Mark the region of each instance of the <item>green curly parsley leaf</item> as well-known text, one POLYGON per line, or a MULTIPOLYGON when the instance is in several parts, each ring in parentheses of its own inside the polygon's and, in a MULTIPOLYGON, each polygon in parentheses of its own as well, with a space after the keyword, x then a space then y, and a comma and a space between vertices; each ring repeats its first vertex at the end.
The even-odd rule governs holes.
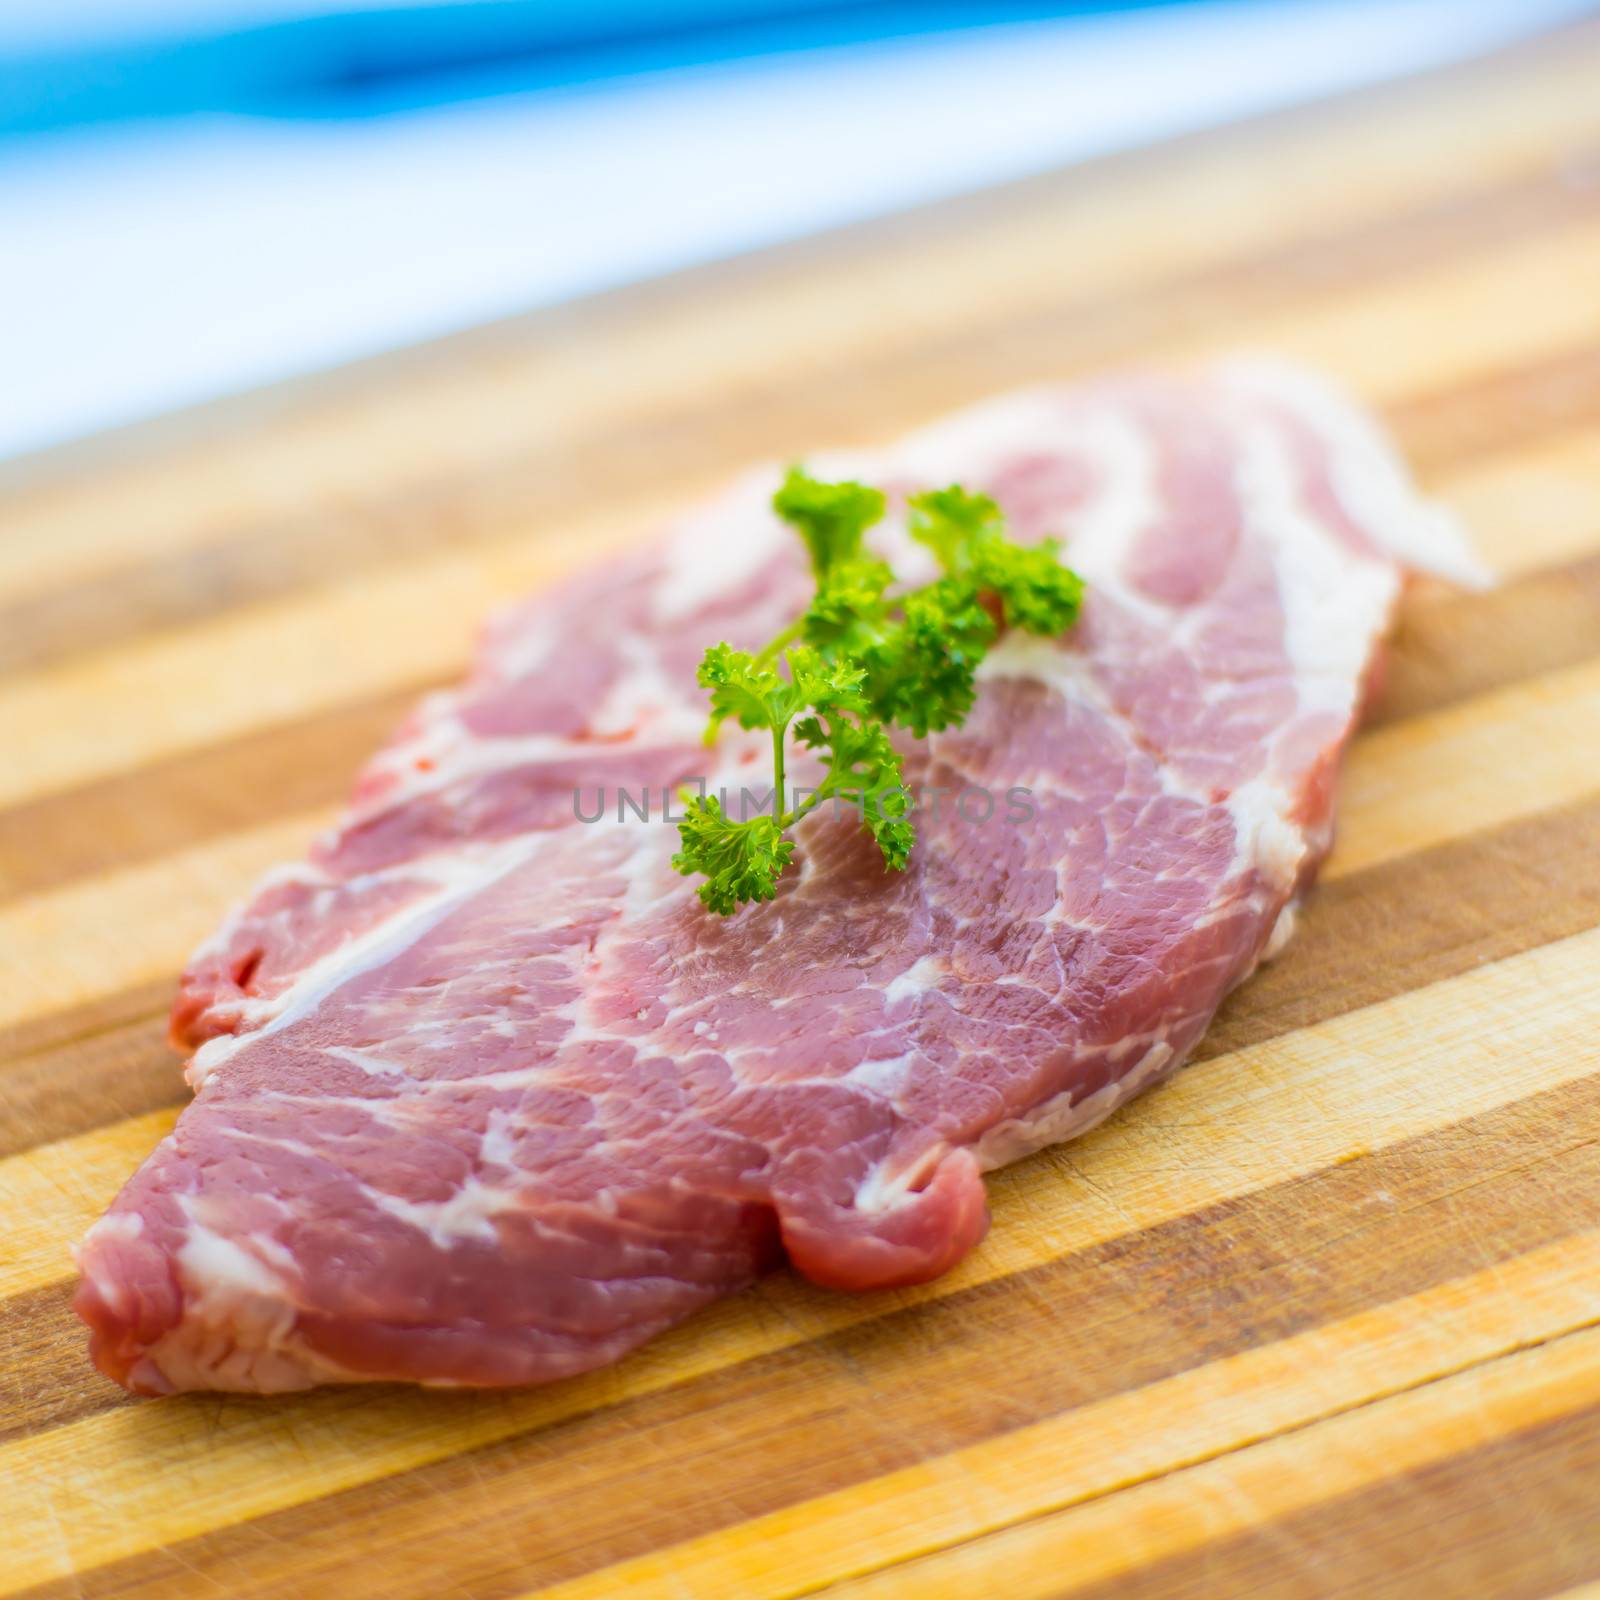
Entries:
POLYGON ((980 549, 971 576, 980 590, 998 595, 1006 624, 1042 636, 1055 636, 1076 622, 1084 592, 1080 576, 1060 563, 1060 546, 1051 539, 1026 548, 1001 540, 980 549))
POLYGON ((694 796, 687 799, 684 819, 678 823, 682 849, 671 858, 675 869, 686 876, 704 875, 697 892, 703 904, 714 913, 730 916, 741 903, 772 900, 778 879, 787 866, 794 849, 793 841, 783 836, 778 819, 762 813, 739 823, 725 816, 716 795, 694 796))
POLYGON ((724 642, 708 649, 696 674, 699 684, 710 692, 712 714, 719 723, 730 716, 748 730, 786 725, 799 705, 793 685, 749 653, 736 650, 724 642))
POLYGON ((1061 563, 1059 543, 1049 539, 1033 546, 1016 545, 1005 536, 1004 518, 994 499, 953 486, 910 497, 910 534, 933 550, 948 575, 968 578, 977 591, 998 597, 1006 624, 1045 636, 1057 635, 1075 623, 1082 600, 1082 579, 1061 563))
POLYGON ((946 488, 924 492, 908 498, 909 517, 908 530, 912 537, 932 549, 946 573, 960 574, 971 568, 976 550, 987 542, 1004 539, 1004 517, 997 503, 986 495, 971 493, 954 483, 946 488))
POLYGON ((917 737, 963 723, 976 698, 976 669, 997 634, 995 620, 980 602, 976 590, 963 579, 945 578, 904 596, 898 621, 862 651, 872 705, 879 718, 910 730, 917 737))
POLYGON ((775 511, 800 532, 810 553, 814 573, 820 582, 834 567, 861 554, 864 532, 883 517, 886 503, 882 492, 853 481, 830 483, 811 478, 798 467, 792 467, 773 501, 775 511))
POLYGON ((1059 548, 1052 540, 1028 548, 1009 541, 997 502, 954 485, 911 497, 909 532, 935 554, 944 575, 919 588, 897 593, 893 569, 865 549, 864 535, 885 513, 884 495, 856 482, 818 482, 795 467, 774 497, 774 509, 799 532, 810 554, 817 590, 803 614, 754 655, 721 642, 707 650, 697 674, 711 701, 708 744, 726 719, 772 734, 775 814, 734 821, 711 796, 689 797, 673 864, 685 876, 704 876, 697 893, 710 910, 727 916, 742 903, 770 900, 795 848, 789 834, 798 822, 827 801, 855 808, 890 870, 904 870, 916 838, 901 760, 888 729, 898 725, 917 737, 962 724, 976 700, 976 670, 1004 625, 1052 636, 1072 625, 1081 605, 1082 582, 1059 561, 1059 548), (818 788, 785 809, 785 750, 789 738, 827 762, 818 788))

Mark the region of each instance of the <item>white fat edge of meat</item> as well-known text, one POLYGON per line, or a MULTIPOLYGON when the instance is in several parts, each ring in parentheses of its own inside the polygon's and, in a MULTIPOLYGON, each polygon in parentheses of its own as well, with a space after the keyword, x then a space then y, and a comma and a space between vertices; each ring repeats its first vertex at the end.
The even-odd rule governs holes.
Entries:
POLYGON ((1137 1094, 1169 1065, 1174 1052, 1164 1039, 1154 1041, 1129 1071, 1086 1097, 1079 1099, 1072 1089, 1049 1097, 1023 1116, 1010 1118, 989 1128, 970 1148, 984 1171, 1001 1167, 1046 1147, 1076 1137, 1088 1131, 1137 1094))
POLYGON ((1095 494, 1075 515, 1068 534, 1067 560, 1088 586, 1106 591, 1122 605, 1148 617, 1166 619, 1170 609, 1131 589, 1123 579, 1123 566, 1133 546, 1163 508, 1156 478, 1157 456, 1146 430, 1124 411, 1104 405, 1090 412, 1076 430, 1077 443, 1099 470, 1095 494))
POLYGON ((1387 629, 1399 593, 1400 575, 1393 563, 1362 557, 1326 528, 1303 503, 1281 435, 1263 421, 1252 421, 1243 424, 1237 485, 1249 535, 1271 551, 1284 617, 1285 649, 1299 689, 1302 710, 1352 717, 1374 650, 1387 629))
MULTIPOLYGON (((1039 683, 1070 703, 1086 706, 1108 720, 1123 725, 1126 721, 1095 676, 1091 664, 1081 651, 1064 646, 1060 639, 1028 633, 1019 628, 1007 631, 977 666, 975 677, 980 685, 995 679, 1009 678, 1039 683)), ((937 732, 930 739, 939 740, 937 732)))
POLYGON ((664 623, 678 622, 744 585, 776 555, 790 535, 769 504, 782 476, 776 467, 766 467, 750 473, 718 499, 690 514, 670 537, 665 571, 655 595, 655 618, 664 623))
POLYGON ((1275 959, 1290 943, 1297 927, 1299 908, 1298 899, 1292 898, 1281 908, 1259 958, 1262 963, 1275 959))
POLYGON ((183 1315, 178 1325, 149 1347, 141 1361, 175 1387, 289 1391, 350 1375, 304 1349, 296 1335, 295 1277, 282 1269, 288 1253, 264 1236, 249 1235, 250 1249, 200 1221, 192 1197, 178 1197, 188 1226, 174 1258, 184 1294, 183 1315), (278 1264, 270 1266, 254 1246, 266 1245, 278 1264))
POLYGON ((1259 777, 1234 788, 1224 803, 1234 825, 1235 847, 1232 874, 1237 877, 1253 869, 1278 893, 1287 893, 1296 881, 1311 847, 1305 831, 1290 819, 1290 800, 1280 785, 1259 777))
MULTIPOLYGON (((983 480, 1016 457, 1032 453, 1059 454, 1067 443, 1077 444, 1074 427, 1063 409, 1060 392, 1041 388, 1016 391, 989 398, 920 428, 903 438, 876 462, 875 470, 886 469, 938 487, 958 480, 983 480)), ((863 456, 862 463, 872 469, 875 465, 863 456)))
POLYGON ((549 834, 525 834, 488 849, 441 853, 407 865, 411 874, 434 879, 435 892, 399 907, 394 914, 322 956, 297 974, 293 982, 275 995, 246 1003, 239 1009, 250 1030, 213 1038, 196 1050, 185 1073, 196 1092, 236 1052, 303 1019, 345 983, 393 959, 420 939, 458 906, 530 859, 547 841, 549 834))
POLYGON ((1245 356, 1221 364, 1216 371, 1224 383, 1290 406, 1330 448, 1330 480, 1349 517, 1402 565, 1473 589, 1492 584, 1493 576, 1472 551, 1461 523, 1442 506, 1420 496, 1393 444, 1373 418, 1322 375, 1270 356, 1245 356))
POLYGON ((361 1380, 365 1376, 317 1357, 290 1334, 280 1346, 254 1344, 257 1335, 252 1324, 220 1326, 188 1319, 153 1344, 130 1371, 130 1380, 158 1391, 215 1391, 257 1394, 280 1394, 297 1392, 321 1385, 361 1380))

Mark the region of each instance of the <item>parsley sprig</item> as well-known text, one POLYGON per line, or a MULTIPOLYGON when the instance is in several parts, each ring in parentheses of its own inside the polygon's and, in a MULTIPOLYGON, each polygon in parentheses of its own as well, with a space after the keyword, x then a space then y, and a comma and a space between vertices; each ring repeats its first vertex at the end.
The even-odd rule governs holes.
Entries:
POLYGON ((1024 547, 1009 541, 998 504, 955 485, 910 497, 909 533, 934 553, 942 575, 917 589, 901 590, 889 565, 866 549, 865 534, 886 512, 882 492, 856 482, 820 482, 794 467, 773 499, 774 510, 799 533, 809 552, 816 590, 803 613, 754 654, 723 643, 708 648, 696 677, 711 699, 708 746, 729 717, 748 730, 767 729, 773 738, 773 812, 735 821, 714 795, 688 796, 674 867, 686 876, 704 875, 698 894, 708 909, 726 916, 744 902, 770 900, 793 854, 792 829, 826 801, 852 806, 875 839, 888 869, 903 871, 916 838, 899 755, 888 734, 893 725, 919 736, 961 724, 975 701, 977 667, 1005 624, 1045 636, 1059 634, 1076 620, 1083 592, 1080 578, 1061 564, 1055 541, 1024 547), (816 790, 798 792, 786 808, 786 750, 790 739, 825 760, 816 790))

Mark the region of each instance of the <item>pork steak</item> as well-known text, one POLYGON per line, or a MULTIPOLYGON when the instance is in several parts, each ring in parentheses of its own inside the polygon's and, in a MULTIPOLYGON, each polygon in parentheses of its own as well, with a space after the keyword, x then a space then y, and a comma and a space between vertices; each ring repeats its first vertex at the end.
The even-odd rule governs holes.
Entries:
MULTIPOLYGON (((768 508, 776 473, 756 473, 653 549, 510 608, 491 624, 467 684, 427 699, 361 777, 346 817, 300 865, 274 872, 191 962, 173 1015, 195 1099, 81 1246, 78 1301, 99 1367, 132 1390, 284 1390, 346 1379, 499 1386, 557 1378, 608 1362, 783 1258, 821 1284, 864 1290, 933 1278, 978 1244, 987 1223, 983 1171, 1083 1131, 1182 1063, 1226 994, 1281 944, 1331 837, 1334 781, 1408 566, 1470 579, 1473 566, 1448 518, 1419 501, 1373 425, 1306 373, 1242 363, 1197 376, 1125 378, 998 399, 871 456, 813 458, 813 472, 867 478, 891 496, 956 480, 998 498, 1018 538, 1059 534, 1089 589, 1081 624, 1061 641, 1007 635, 987 659, 967 725, 908 747, 921 836, 906 873, 889 874, 850 815, 809 818, 776 900, 719 920, 670 866, 677 831, 660 820, 661 793, 696 775, 735 792, 767 771, 760 737, 730 729, 708 756, 694 667, 709 642, 755 647, 792 615, 810 589, 801 547, 768 508)), ((916 559, 893 510, 881 537, 900 562, 916 559)))

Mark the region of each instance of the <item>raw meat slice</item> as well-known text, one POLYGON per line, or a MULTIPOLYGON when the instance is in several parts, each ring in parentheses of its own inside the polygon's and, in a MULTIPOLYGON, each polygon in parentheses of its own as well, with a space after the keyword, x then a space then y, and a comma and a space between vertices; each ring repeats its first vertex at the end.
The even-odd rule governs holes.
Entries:
MULTIPOLYGON (((798 545, 766 508, 775 474, 761 473, 686 522, 670 544, 510 609, 492 625, 467 685, 429 699, 365 771, 348 815, 300 867, 276 873, 193 960, 173 1016, 196 1098, 81 1247, 79 1304, 102 1370, 133 1389, 289 1389, 339 1379, 506 1385, 555 1378, 607 1362, 782 1258, 822 1284, 864 1289, 930 1279, 972 1249, 986 1228, 983 1170, 1082 1131, 1181 1064, 1225 994, 1281 943, 1331 837, 1333 782, 1408 565, 1470 580, 1475 572, 1449 520, 1417 500, 1373 427, 1312 377, 1246 364, 1191 378, 1136 377, 999 399, 874 456, 813 459, 812 469, 905 491, 957 479, 996 495, 1021 537, 1060 533, 1090 588, 1081 625, 1063 641, 1008 635, 985 662, 980 700, 965 727, 911 746, 907 774, 925 800, 911 870, 889 875, 850 816, 811 818, 776 901, 719 921, 669 867, 677 833, 659 819, 662 791, 693 775, 758 787, 767 752, 733 729, 708 758, 693 666, 710 641, 755 646, 792 613, 809 586, 798 545), (651 821, 617 811, 617 787, 650 792, 651 821)), ((892 516, 883 537, 907 563, 917 558, 892 516)))

